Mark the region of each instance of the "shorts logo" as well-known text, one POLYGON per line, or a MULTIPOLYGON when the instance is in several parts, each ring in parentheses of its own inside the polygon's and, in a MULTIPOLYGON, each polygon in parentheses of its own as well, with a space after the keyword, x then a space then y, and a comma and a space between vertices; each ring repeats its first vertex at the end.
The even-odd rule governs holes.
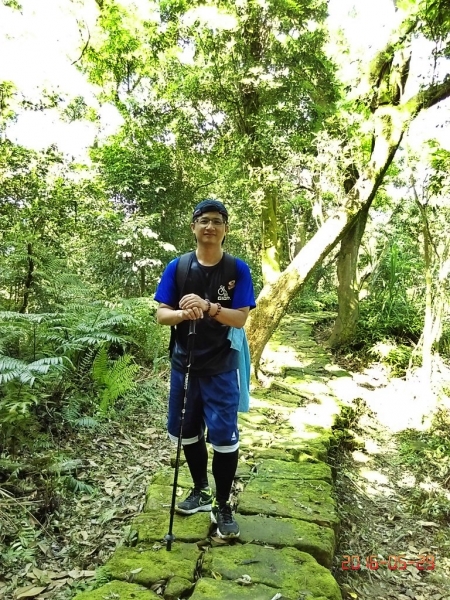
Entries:
POLYGON ((224 285, 221 285, 218 290, 218 300, 221 301, 231 300, 231 299, 224 285))
POLYGON ((237 437, 236 439, 236 434, 234 431, 231 437, 231 441, 236 441, 237 437))

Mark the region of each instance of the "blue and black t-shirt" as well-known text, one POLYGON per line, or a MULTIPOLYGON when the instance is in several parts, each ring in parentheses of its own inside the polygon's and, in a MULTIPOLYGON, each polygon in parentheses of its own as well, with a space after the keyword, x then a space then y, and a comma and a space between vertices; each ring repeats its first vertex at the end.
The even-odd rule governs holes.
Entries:
MULTIPOLYGON (((219 302, 223 307, 237 309, 248 306, 252 308, 256 307, 252 280, 248 265, 236 257, 236 281, 225 281, 224 262, 223 258, 217 265, 205 267, 198 262, 195 254, 184 286, 183 295, 193 293, 214 303, 219 302)), ((207 376, 227 372, 238 368, 238 352, 230 348, 230 343, 227 339, 229 328, 205 314, 203 319, 197 320, 194 352, 191 373, 203 376, 207 376)), ((179 257, 168 264, 163 274, 155 295, 155 300, 168 305, 175 309, 179 307, 179 292, 177 288, 176 273, 179 257)), ((172 356, 172 368, 184 372, 186 367, 187 349, 187 339, 189 328, 189 321, 184 321, 176 326, 176 341, 172 356)))

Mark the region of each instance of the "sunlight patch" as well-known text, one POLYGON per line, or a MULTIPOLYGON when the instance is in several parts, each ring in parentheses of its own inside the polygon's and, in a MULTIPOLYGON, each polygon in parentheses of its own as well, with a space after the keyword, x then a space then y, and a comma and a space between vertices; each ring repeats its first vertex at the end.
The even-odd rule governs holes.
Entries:
POLYGON ((360 471, 361 476, 365 478, 368 481, 372 483, 377 483, 383 485, 389 484, 389 479, 383 474, 379 472, 374 470, 370 470, 363 468, 360 471))

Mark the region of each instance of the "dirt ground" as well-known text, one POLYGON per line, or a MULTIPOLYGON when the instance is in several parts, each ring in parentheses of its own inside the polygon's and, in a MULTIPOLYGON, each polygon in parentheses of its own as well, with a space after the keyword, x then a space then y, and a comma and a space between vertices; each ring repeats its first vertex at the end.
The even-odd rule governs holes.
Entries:
MULTIPOLYGON (((355 442, 349 444, 343 443, 334 458, 336 474, 336 491, 341 521, 340 541, 334 564, 333 573, 341 586, 344 600, 449 600, 450 593, 450 514, 443 509, 436 498, 450 498, 449 488, 450 472, 441 472, 439 477, 435 477, 437 465, 414 460, 414 442, 421 451, 421 442, 411 441, 412 456, 400 452, 401 441, 420 432, 426 436, 436 405, 419 392, 420 384, 417 380, 391 379, 383 365, 373 365, 353 372, 353 382, 359 386, 362 397, 353 401, 354 415, 349 425, 355 442)), ((441 414, 449 415, 449 406, 441 406, 441 414)))

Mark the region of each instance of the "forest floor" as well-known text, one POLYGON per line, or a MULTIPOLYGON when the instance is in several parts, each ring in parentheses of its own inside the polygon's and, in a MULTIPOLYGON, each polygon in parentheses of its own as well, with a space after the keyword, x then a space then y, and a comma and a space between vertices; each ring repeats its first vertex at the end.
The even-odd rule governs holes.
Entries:
MULTIPOLYGON (((352 375, 342 378, 341 396, 353 404, 354 414, 349 427, 358 447, 342 443, 335 456, 337 502, 342 524, 333 572, 341 587, 344 600, 448 600, 450 596, 450 485, 449 448, 450 432, 449 409, 441 411, 428 430, 431 408, 417 393, 418 383, 390 377, 383 365, 362 363, 353 356, 336 356, 335 360, 352 375), (409 563, 404 570, 393 570, 400 556, 409 563), (348 556, 360 564, 360 570, 344 570, 350 564, 348 556), (378 563, 378 570, 366 566, 366 558, 378 563)), ((33 488, 32 476, 24 480, 23 495, 12 497, 0 483, 0 599, 45 598, 67 600, 80 591, 102 584, 102 567, 118 546, 132 534, 129 523, 142 509, 146 491, 152 475, 170 462, 171 449, 165 431, 165 401, 161 398, 160 404, 140 405, 128 411, 126 417, 110 423, 101 431, 80 430, 65 437, 55 449, 46 449, 47 454, 54 451, 81 461, 73 475, 76 481, 90 485, 94 493, 67 494, 63 489, 64 477, 57 480, 41 476, 40 483, 48 481, 49 490, 33 488)), ((324 339, 323 330, 317 329, 318 340, 324 339)))
MULTIPOLYGON (((42 452, 43 456, 56 452, 77 461, 77 468, 70 475, 80 488, 76 494, 66 491, 67 475, 58 477, 34 473, 20 480, 23 493, 13 498, 0 483, 0 599, 47 598, 66 600, 78 592, 98 585, 104 576, 100 567, 108 560, 116 548, 132 535, 129 522, 142 511, 147 489, 153 475, 170 462, 171 448, 165 428, 166 399, 162 398, 158 404, 140 405, 130 409, 116 422, 112 421, 95 431, 81 429, 66 436, 54 447, 42 452)), ((28 457, 22 453, 20 460, 25 463, 28 457)), ((31 457, 36 462, 39 452, 31 457)))
MULTIPOLYGON (((341 587, 344 600, 449 600, 450 594, 450 401, 448 397, 438 406, 423 393, 420 380, 391 377, 387 368, 381 364, 367 362, 352 356, 334 356, 335 362, 352 374, 352 381, 342 386, 341 397, 351 401, 355 412, 348 426, 354 439, 350 445, 342 444, 335 456, 336 477, 335 488, 341 524, 338 549, 335 558, 333 573, 341 587)), ((326 339, 326 332, 319 326, 316 335, 318 341, 326 339)), ((450 373, 443 367, 441 373, 449 381, 450 373)))

